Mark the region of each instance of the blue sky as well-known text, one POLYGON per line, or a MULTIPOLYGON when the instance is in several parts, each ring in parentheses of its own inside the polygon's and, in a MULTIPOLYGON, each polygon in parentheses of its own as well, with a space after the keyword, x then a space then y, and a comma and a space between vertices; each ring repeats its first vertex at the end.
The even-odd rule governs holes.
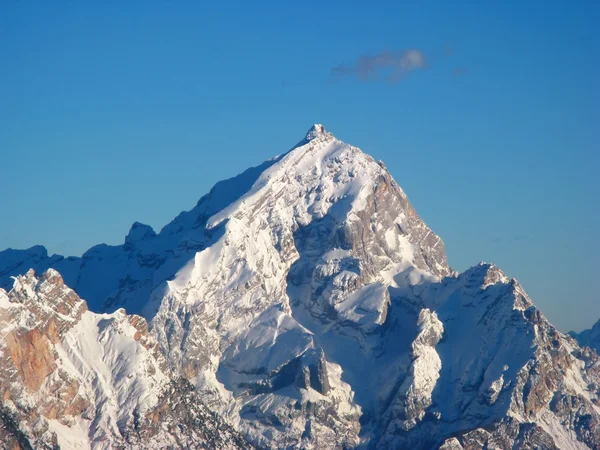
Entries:
POLYGON ((292 147, 313 123, 322 123, 338 137, 383 160, 427 223, 445 240, 451 264, 460 271, 482 260, 496 263, 509 275, 519 279, 545 314, 564 331, 590 326, 600 315, 597 259, 600 254, 599 168, 600 70, 600 3, 585 1, 571 2, 508 1, 504 2, 177 2, 173 1, 117 2, 3 2, 0 9, 0 139, 2 211, 0 218, 0 247, 25 248, 41 242, 52 252, 78 255, 95 243, 121 244, 132 222, 139 220, 159 229, 182 210, 189 209, 215 183, 292 147), (364 80, 352 73, 334 77, 333 67, 352 68, 361 57, 396 54, 408 50, 418 51, 425 61, 392 82, 385 69, 364 80))

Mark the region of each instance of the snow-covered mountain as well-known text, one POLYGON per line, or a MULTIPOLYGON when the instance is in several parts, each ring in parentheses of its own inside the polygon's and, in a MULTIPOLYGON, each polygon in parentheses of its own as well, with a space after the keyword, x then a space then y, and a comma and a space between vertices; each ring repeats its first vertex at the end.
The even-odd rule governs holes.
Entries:
POLYGON ((212 413, 199 399, 193 387, 170 370, 155 341, 148 331, 147 321, 139 316, 128 316, 122 308, 111 314, 98 314, 88 311, 86 303, 73 291, 65 285, 59 273, 50 268, 38 279, 32 270, 16 278, 10 293, 0 289, 0 390, 2 398, 2 411, 0 417, 0 447, 7 448, 113 449, 118 448, 249 448, 248 443, 231 428, 212 413))
MULTIPOLYGON (((126 317, 120 308, 144 316, 150 325, 146 335, 153 355, 168 384, 179 377, 190 381, 201 401, 255 445, 270 448, 409 448, 413 449, 554 448, 600 448, 599 364, 595 351, 579 348, 574 339, 557 331, 534 306, 520 285, 493 265, 482 263, 459 275, 448 266, 443 241, 424 224, 383 164, 314 125, 303 140, 289 152, 217 185, 190 211, 182 213, 157 234, 148 226, 135 223, 122 246, 95 246, 78 259, 49 256, 43 247, 0 252, 0 285, 10 290, 13 277, 33 268, 39 273, 51 267, 61 273, 66 282, 100 314, 85 313, 95 318, 126 317)), ((159 403, 156 386, 143 376, 122 419, 103 413, 86 432, 89 439, 115 429, 111 422, 127 424, 128 411, 147 411, 159 403)), ((115 356, 97 371, 117 383, 140 370, 140 364, 120 366, 115 356)), ((115 332, 93 324, 88 327, 109 341, 115 332)), ((85 339, 75 326, 69 332, 72 340, 85 339)), ((79 412, 71 412, 74 421, 84 420, 79 412)))

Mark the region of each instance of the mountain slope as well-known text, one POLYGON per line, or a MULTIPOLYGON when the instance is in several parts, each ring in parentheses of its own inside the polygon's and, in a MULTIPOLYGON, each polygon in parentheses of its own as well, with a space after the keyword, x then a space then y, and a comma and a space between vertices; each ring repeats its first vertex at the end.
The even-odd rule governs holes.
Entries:
POLYGON ((0 290, 0 389, 2 400, 2 426, 0 432, 5 448, 60 448, 65 449, 86 448, 109 449, 125 446, 129 448, 187 448, 192 445, 202 448, 247 448, 245 441, 219 420, 198 400, 194 391, 184 380, 170 379, 170 372, 153 339, 149 334, 145 320, 138 316, 127 316, 122 309, 112 314, 96 314, 88 311, 86 303, 64 284, 58 272, 50 269, 37 279, 31 269, 26 275, 17 277, 10 292, 0 290), (181 414, 195 426, 186 428, 177 425, 181 414))
POLYGON ((252 443, 269 448, 412 448, 416 449, 551 448, 600 448, 598 357, 552 327, 532 303, 520 285, 492 265, 482 263, 458 275, 448 265, 442 240, 423 223, 398 185, 381 163, 315 125, 298 145, 285 154, 215 186, 192 210, 181 214, 158 234, 145 225, 134 224, 123 246, 96 246, 80 258, 49 257, 41 248, 0 253, 0 282, 27 267, 55 267, 99 310, 110 311, 120 305, 147 318, 151 335, 168 367, 191 382, 206 405, 226 419, 252 443))
POLYGON ((110 312, 125 306, 130 313, 141 313, 152 291, 174 276, 195 254, 208 246, 218 237, 205 227, 206 220, 213 214, 244 194, 251 187, 262 172, 277 160, 272 160, 250 169, 235 177, 218 183, 198 203, 192 210, 180 214, 157 235, 150 226, 136 222, 132 226, 122 245, 112 246, 101 243, 89 249, 80 257, 49 256, 45 247, 38 245, 26 250, 8 249, 0 252, 0 287, 8 291, 12 288, 13 276, 25 274, 31 267, 39 274, 51 267, 60 272, 67 284, 78 292, 81 297, 86 299, 92 310, 98 312, 110 312))

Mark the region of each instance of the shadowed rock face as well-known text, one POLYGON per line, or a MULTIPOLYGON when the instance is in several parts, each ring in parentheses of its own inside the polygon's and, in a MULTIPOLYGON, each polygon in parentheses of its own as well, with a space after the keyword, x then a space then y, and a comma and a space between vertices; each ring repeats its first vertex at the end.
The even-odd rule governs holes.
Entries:
POLYGON ((596 352, 600 352, 600 320, 595 323, 591 329, 583 330, 582 332, 578 333, 572 331, 568 333, 578 341, 579 345, 589 347, 596 350, 596 352))
POLYGON ((215 186, 191 211, 181 214, 156 235, 150 227, 136 222, 121 247, 95 246, 81 258, 50 257, 42 250, 0 252, 0 281, 28 266, 60 268, 78 291, 91 294, 94 306, 110 311, 122 305, 146 316, 129 316, 121 309, 103 316, 86 311, 85 302, 65 286, 57 272, 49 271, 37 280, 32 272, 18 278, 13 289, 0 303, 5 358, 0 366, 0 380, 9 380, 4 396, 16 404, 0 422, 0 431, 14 442, 59 442, 62 434, 53 419, 73 432, 85 422, 84 433, 92 441, 143 448, 198 447, 239 448, 248 444, 207 409, 204 403, 253 443, 266 448, 465 449, 600 448, 600 365, 596 353, 557 331, 537 310, 519 283, 493 265, 482 263, 458 275, 448 265, 442 240, 425 225, 382 163, 337 139, 321 125, 314 125, 301 142, 288 153, 215 186), (33 410, 33 420, 24 412, 32 401, 51 398, 33 410), (92 349, 103 358, 85 358, 92 349))

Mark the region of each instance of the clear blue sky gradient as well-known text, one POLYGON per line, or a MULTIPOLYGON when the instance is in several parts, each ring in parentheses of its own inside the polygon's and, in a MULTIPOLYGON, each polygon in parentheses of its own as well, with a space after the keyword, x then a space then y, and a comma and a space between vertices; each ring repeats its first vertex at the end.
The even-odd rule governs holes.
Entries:
POLYGON ((51 252, 78 255, 96 243, 120 244, 133 221, 139 220, 159 229, 182 210, 190 209, 212 184, 285 151, 301 139, 311 123, 322 123, 338 137, 383 160, 426 222, 445 240, 451 264, 460 271, 483 260, 496 263, 509 275, 519 279, 545 314, 564 331, 590 326, 600 317, 599 273, 600 63, 600 1, 431 2, 177 2, 173 1, 35 2, 4 1, 0 7, 0 143, 2 209, 0 214, 0 248, 45 244, 51 252), (331 67, 356 61, 359 56, 400 49, 419 49, 427 58, 427 69, 413 71, 398 83, 331 77, 331 67))

